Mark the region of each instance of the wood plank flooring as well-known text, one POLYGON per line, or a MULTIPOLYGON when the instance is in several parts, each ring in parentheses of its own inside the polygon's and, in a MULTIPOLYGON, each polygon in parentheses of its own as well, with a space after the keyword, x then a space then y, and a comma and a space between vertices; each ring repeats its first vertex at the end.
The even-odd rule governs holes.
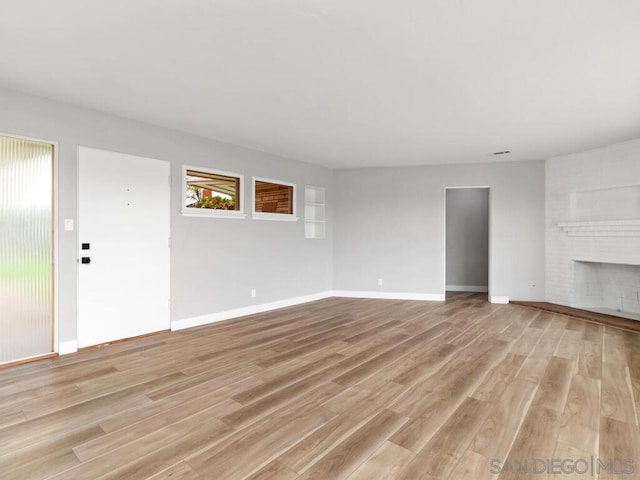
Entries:
POLYGON ((640 334, 516 305, 491 305, 483 295, 456 293, 443 303, 408 301, 335 298, 179 332, 168 332, 119 344, 0 370, 0 479, 284 479, 432 479, 546 478, 553 464, 540 462, 563 459, 565 472, 552 478, 589 478, 566 470, 601 465, 599 478, 640 478, 640 334))

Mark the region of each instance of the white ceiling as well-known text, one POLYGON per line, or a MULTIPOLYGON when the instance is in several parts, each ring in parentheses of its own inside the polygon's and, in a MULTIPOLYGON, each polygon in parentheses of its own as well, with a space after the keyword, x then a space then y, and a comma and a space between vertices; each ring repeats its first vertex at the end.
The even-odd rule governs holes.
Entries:
POLYGON ((46 97, 306 161, 334 167, 459 163, 493 160, 542 159, 640 136, 640 0, 268 0, 0 0, 0 86, 46 97), (514 153, 493 158, 488 153, 510 149, 514 153))

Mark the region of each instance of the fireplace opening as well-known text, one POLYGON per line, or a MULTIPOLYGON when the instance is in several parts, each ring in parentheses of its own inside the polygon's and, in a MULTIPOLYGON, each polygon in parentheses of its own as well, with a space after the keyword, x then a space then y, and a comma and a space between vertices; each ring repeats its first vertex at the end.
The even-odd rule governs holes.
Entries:
POLYGON ((575 261, 575 291, 574 306, 586 310, 613 315, 636 320, 640 320, 640 265, 619 264, 584 261, 575 261))

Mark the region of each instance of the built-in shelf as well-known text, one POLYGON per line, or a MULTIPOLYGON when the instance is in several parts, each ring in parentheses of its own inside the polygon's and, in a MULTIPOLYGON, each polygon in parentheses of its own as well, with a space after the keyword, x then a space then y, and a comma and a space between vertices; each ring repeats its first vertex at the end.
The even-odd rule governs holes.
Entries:
POLYGON ((634 220, 589 221, 569 222, 562 222, 557 225, 569 236, 594 237, 635 237, 640 236, 640 219, 634 220))
POLYGON ((305 185, 305 238, 310 239, 324 239, 326 234, 325 230, 326 226, 325 219, 325 189, 321 187, 305 185))

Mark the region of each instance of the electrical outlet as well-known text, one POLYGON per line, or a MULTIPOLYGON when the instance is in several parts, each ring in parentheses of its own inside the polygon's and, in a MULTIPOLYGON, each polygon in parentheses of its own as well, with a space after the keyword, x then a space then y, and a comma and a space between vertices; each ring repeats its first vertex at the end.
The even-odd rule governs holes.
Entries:
POLYGON ((383 280, 382 278, 378 278, 377 282, 378 286, 382 286, 383 284, 383 280))
POLYGON ((256 296, 256 289, 251 289, 251 292, 250 293, 252 298, 255 298, 256 296))

